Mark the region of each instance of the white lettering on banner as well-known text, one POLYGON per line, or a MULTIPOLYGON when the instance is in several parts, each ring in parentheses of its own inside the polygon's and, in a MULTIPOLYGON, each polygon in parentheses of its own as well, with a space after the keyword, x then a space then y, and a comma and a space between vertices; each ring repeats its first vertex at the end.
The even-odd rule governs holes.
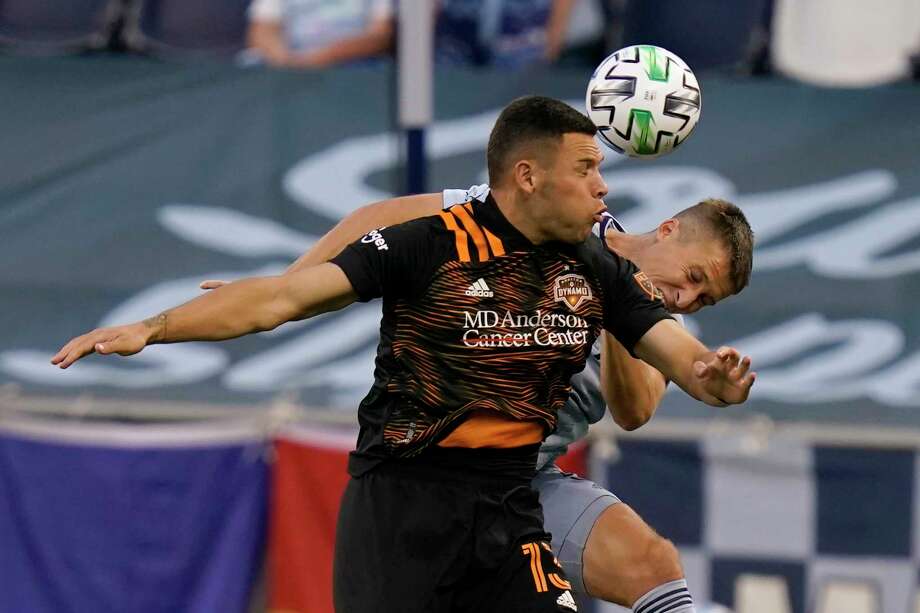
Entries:
POLYGON ((801 316, 748 337, 726 343, 749 355, 756 356, 758 380, 752 391, 752 397, 784 402, 807 403, 828 402, 869 397, 881 402, 894 395, 915 406, 920 406, 920 398, 915 394, 912 399, 905 393, 920 376, 920 364, 916 364, 918 370, 900 380, 894 380, 891 372, 880 375, 877 371, 899 357, 905 345, 903 333, 895 324, 880 320, 849 320, 830 322, 821 314, 813 313, 801 316))
MULTIPOLYGON (((392 163, 397 144, 395 136, 388 133, 345 139, 330 148, 305 158, 290 169, 283 178, 283 187, 290 198, 304 207, 333 219, 338 220, 357 208, 375 201, 393 197, 393 193, 375 189, 366 183, 365 178, 374 172, 388 168, 392 163)), ((495 109, 475 115, 435 122, 427 131, 426 140, 427 153, 433 160, 465 153, 482 151, 500 110, 495 109)))
MULTIPOLYGON (((611 168, 619 159, 612 155, 602 170, 614 196, 626 197, 637 205, 618 217, 634 231, 647 231, 680 208, 707 197, 724 197, 740 203, 759 237, 754 273, 803 265, 816 274, 838 279, 881 279, 920 272, 920 250, 896 251, 920 236, 920 198, 908 195, 896 202, 886 202, 898 189, 896 177, 885 169, 870 169, 812 184, 752 194, 739 193, 731 180, 710 169, 697 167, 611 168), (848 212, 847 221, 820 226, 818 222, 848 212), (786 241, 783 237, 806 227, 806 234, 786 241)), ((377 339, 380 307, 355 305, 339 316, 289 324, 269 333, 289 340, 232 364, 220 345, 202 344, 157 346, 131 358, 130 363, 89 361, 62 372, 47 364, 50 348, 0 351, 0 370, 18 379, 54 386, 106 385, 131 389, 198 382, 223 373, 222 384, 233 391, 269 392, 291 385, 325 385, 337 397, 360 398, 371 380, 373 348, 377 339), (348 325, 334 325, 337 318, 348 325)), ((755 357, 760 377, 753 396, 780 402, 821 402, 865 398, 893 406, 920 406, 920 351, 905 352, 905 336, 896 324, 876 319, 827 320, 819 314, 806 314, 774 326, 735 343, 755 357)), ((300 161, 282 179, 285 192, 300 205, 335 221, 363 204, 393 196, 365 184, 365 177, 392 164, 393 138, 388 133, 347 139, 300 161)), ((227 208, 187 204, 167 204, 158 211, 158 220, 166 229, 193 244, 232 255, 291 261, 317 240, 271 220, 261 219, 227 208)), ((465 341, 520 347, 523 343, 578 344, 587 325, 583 320, 544 322, 541 316, 482 311, 464 314, 465 341)), ((165 281, 135 295, 101 319, 100 326, 140 319, 198 295, 197 282, 205 278, 236 278, 239 273, 205 272, 184 279, 165 281)), ((429 131, 429 153, 435 160, 482 149, 499 110, 435 123, 429 131)), ((275 274, 284 268, 276 263, 251 274, 275 274)), ((387 248, 381 237, 365 239, 383 250, 387 248)))
POLYGON ((158 210, 157 219, 164 227, 192 244, 237 256, 254 257, 274 257, 297 258, 313 245, 317 237, 297 232, 272 220, 259 218, 226 208, 183 204, 167 204, 158 210))
POLYGON ((884 254, 920 235, 920 197, 890 204, 843 226, 772 248, 759 250, 755 256, 757 270, 767 270, 790 267, 799 264, 807 265, 814 273, 829 277, 866 279, 891 277, 920 271, 920 249, 909 253, 886 256, 884 254))
POLYGON ((355 351, 365 347, 373 349, 376 345, 380 323, 381 308, 379 303, 353 304, 338 316, 325 315, 307 321, 305 328, 300 335, 238 362, 228 369, 222 380, 225 386, 232 390, 248 392, 273 392, 293 382, 303 385, 310 381, 332 384, 337 382, 320 380, 315 369, 322 368, 325 372, 348 365, 346 380, 339 380, 338 384, 350 384, 353 393, 365 394, 373 378, 373 355, 358 369, 359 363, 350 356, 355 351))
MULTIPOLYGON (((920 233, 912 223, 900 230, 876 217, 878 203, 895 192, 898 182, 888 170, 869 170, 815 184, 755 194, 739 194, 731 180, 707 168, 660 166, 653 169, 605 170, 604 177, 611 189, 611 196, 628 197, 639 205, 617 217, 628 227, 643 231, 649 230, 674 213, 675 209, 711 197, 728 198, 744 208, 763 248, 756 254, 757 270, 765 270, 805 264, 818 274, 848 278, 882 278, 895 274, 920 271, 920 255, 902 256, 882 262, 883 266, 875 268, 871 259, 849 267, 838 251, 821 250, 810 242, 817 237, 812 234, 787 244, 767 244, 783 235, 830 214, 865 208, 868 215, 853 224, 881 225, 880 231, 859 235, 861 254, 878 255, 920 233)), ((337 220, 361 205, 393 195, 370 187, 363 180, 368 174, 388 167, 392 158, 392 144, 390 135, 373 135, 348 139, 322 152, 309 156, 293 167, 284 177, 284 188, 291 198, 303 206, 337 220)), ((437 122, 429 130, 429 153, 434 160, 462 153, 480 151, 485 144, 498 110, 462 118, 437 122)), ((824 240, 838 239, 838 228, 831 227, 817 234, 824 240)))
MULTIPOLYGON (((32 350, 7 351, 0 354, 0 369, 21 379, 45 385, 68 386, 105 385, 118 388, 137 389, 191 383, 209 378, 225 369, 229 361, 224 348, 210 343, 191 343, 150 347, 129 359, 129 363, 111 359, 104 362, 88 362, 62 372, 48 363, 50 353, 32 350)), ((140 320, 193 298, 201 293, 198 284, 203 277, 196 276, 161 283, 139 293, 114 309, 99 322, 99 327, 118 325, 140 320)), ((275 265, 254 271, 245 276, 275 274, 283 270, 283 266, 275 265)), ((213 278, 233 279, 240 276, 238 272, 213 272, 213 278)))

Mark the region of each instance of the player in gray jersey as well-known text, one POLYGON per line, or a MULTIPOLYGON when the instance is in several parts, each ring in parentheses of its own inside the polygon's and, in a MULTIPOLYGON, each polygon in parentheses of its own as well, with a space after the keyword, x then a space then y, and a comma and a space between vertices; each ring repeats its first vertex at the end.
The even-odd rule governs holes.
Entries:
MULTIPOLYGON (((539 471, 532 484, 540 495, 546 530, 552 534, 552 546, 576 591, 646 613, 695 613, 676 547, 656 532, 612 493, 589 480, 562 472, 553 462, 572 443, 586 435, 589 425, 600 420, 609 406, 614 422, 628 431, 640 427, 653 416, 668 383, 660 372, 632 356, 609 334, 602 333, 583 372, 572 377, 572 391, 564 408, 558 415, 556 428, 540 448, 539 471)), ((605 214, 595 226, 595 234, 604 239, 610 249, 633 261, 644 274, 648 290, 662 298, 671 314, 692 313, 740 291, 747 285, 751 270, 753 238, 749 225, 738 208, 722 200, 708 200, 684 210, 646 234, 629 235, 612 216, 605 214)), ((483 201, 490 190, 487 184, 467 189, 398 198, 367 205, 350 214, 291 266, 291 270, 322 263, 337 255, 345 246, 373 229, 439 213, 441 209, 473 200, 483 201)), ((204 281, 202 289, 218 287, 222 281, 204 281)))

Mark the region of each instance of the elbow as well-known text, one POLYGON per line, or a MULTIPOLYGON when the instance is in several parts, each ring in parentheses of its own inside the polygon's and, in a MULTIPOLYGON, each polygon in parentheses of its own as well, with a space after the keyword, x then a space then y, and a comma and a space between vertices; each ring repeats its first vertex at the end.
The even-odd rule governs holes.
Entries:
POLYGON ((634 431, 650 421, 654 413, 654 408, 644 407, 631 407, 630 411, 613 411, 612 417, 615 423, 621 428, 626 431, 634 431))
POLYGON ((614 417, 615 423, 621 428, 626 431, 632 431, 636 430, 648 422, 651 416, 640 416, 642 417, 631 416, 627 417, 614 417))

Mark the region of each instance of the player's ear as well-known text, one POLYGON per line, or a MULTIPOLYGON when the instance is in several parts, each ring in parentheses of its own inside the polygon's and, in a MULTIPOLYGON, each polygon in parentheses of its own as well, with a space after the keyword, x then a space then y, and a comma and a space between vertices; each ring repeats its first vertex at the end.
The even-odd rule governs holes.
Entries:
POLYGON ((531 194, 536 190, 538 178, 536 171, 537 170, 535 162, 531 160, 523 159, 516 162, 513 168, 513 178, 517 187, 526 193, 531 194))
POLYGON ((656 230, 656 239, 660 241, 669 238, 677 238, 680 231, 680 221, 675 218, 670 218, 660 223, 656 230))

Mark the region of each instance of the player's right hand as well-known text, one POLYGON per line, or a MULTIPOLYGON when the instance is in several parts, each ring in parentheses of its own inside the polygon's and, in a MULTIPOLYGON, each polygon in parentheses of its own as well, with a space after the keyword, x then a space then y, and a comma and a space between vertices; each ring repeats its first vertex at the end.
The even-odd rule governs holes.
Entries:
POLYGON ((738 350, 731 347, 724 346, 713 352, 707 361, 698 361, 694 363, 693 372, 704 393, 700 399, 713 406, 724 406, 742 403, 746 401, 756 378, 756 372, 749 372, 751 365, 751 358, 747 356, 742 357, 738 350))
POLYGON ((205 290, 209 290, 216 289, 223 286, 227 284, 228 282, 221 280, 205 280, 199 284, 200 289, 205 290))
POLYGON ((125 356, 137 353, 145 347, 149 339, 150 329, 141 322, 132 324, 98 329, 74 338, 64 345, 51 360, 51 363, 65 369, 78 360, 92 353, 107 354, 115 353, 125 356))

